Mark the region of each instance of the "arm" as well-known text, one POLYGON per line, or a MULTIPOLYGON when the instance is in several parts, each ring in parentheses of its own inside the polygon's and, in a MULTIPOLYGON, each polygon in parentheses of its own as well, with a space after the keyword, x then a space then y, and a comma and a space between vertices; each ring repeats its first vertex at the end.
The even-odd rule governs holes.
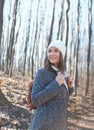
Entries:
POLYGON ((36 106, 37 106, 41 105, 45 103, 54 97, 62 91, 61 87, 55 79, 52 81, 47 85, 46 86, 47 76, 45 73, 45 71, 41 70, 39 70, 35 78, 34 85, 32 91, 32 103, 36 106))
POLYGON ((74 91, 75 93, 75 91, 74 87, 68 87, 69 91, 69 95, 71 95, 74 91))

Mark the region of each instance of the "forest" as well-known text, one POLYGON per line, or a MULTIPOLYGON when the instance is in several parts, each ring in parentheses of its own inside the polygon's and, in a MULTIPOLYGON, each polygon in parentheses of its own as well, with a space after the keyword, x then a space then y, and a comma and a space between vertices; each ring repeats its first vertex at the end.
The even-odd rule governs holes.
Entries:
POLYGON ((28 84, 30 80, 34 78, 37 71, 44 66, 44 63, 47 46, 49 45, 52 40, 62 40, 66 47, 66 53, 65 57, 66 69, 67 71, 74 81, 75 90, 75 94, 70 97, 68 110, 69 114, 68 121, 68 130, 94 130, 94 69, 94 10, 94 0, 85 0, 87 1, 81 0, 28 0, 28 2, 25 0, 0 0, 0 130, 29 130, 30 124, 30 120, 34 112, 29 110, 27 106, 27 100, 26 95, 27 97, 28 84))

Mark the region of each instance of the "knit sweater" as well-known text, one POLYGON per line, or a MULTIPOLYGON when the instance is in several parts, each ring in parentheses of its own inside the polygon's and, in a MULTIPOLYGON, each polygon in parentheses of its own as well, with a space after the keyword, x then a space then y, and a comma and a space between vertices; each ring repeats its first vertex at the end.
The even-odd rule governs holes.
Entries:
POLYGON ((65 88, 64 84, 60 85, 58 83, 55 79, 57 75, 57 73, 53 71, 51 71, 45 68, 41 68, 37 73, 35 77, 34 83, 32 91, 32 101, 35 106, 37 106, 37 110, 36 108, 33 118, 31 119, 31 123, 30 130, 67 130, 67 111, 68 97, 68 93, 66 87, 65 88))

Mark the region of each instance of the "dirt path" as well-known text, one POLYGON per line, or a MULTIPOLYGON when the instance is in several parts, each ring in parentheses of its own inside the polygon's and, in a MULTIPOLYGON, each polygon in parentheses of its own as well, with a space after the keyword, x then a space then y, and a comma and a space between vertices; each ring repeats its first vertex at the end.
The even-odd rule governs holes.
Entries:
MULTIPOLYGON (((30 112, 27 106, 26 94, 27 90, 27 85, 30 79, 28 79, 28 78, 16 75, 15 78, 9 79, 7 76, 0 72, 0 77, 2 77, 3 82, 2 86, 2 90, 3 92, 6 96, 10 102, 10 104, 6 104, 5 106, 0 106, 0 130, 29 130, 30 126, 30 122, 32 115, 33 117, 33 112, 30 112)), ((92 103, 91 96, 91 92, 88 96, 84 97, 83 95, 84 95, 81 88, 79 88, 77 97, 72 96, 71 98, 70 96, 68 111, 68 130, 94 130, 94 107, 92 103)), ((1 99, 0 101, 1 103, 1 99)))

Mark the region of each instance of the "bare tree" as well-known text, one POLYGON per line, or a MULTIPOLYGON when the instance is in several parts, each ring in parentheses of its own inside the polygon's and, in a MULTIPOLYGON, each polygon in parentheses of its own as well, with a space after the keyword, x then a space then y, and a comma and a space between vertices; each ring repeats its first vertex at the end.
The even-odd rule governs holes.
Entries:
POLYGON ((50 42, 51 42, 52 38, 53 27, 54 21, 54 17, 55 5, 56 0, 54 0, 53 13, 52 21, 50 30, 50 34, 48 42, 48 46, 50 42))
MULTIPOLYGON (((23 66, 23 77, 25 74, 26 64, 26 60, 27 56, 26 58, 27 54, 27 51, 29 39, 30 27, 30 19, 29 17, 28 24, 26 35, 26 39, 24 51, 24 59, 23 63, 24 61, 23 66)), ((30 18, 31 16, 31 11, 30 13, 30 18)))
POLYGON ((4 4, 4 0, 0 0, 0 70, 1 68, 1 39, 2 33, 3 21, 3 12, 4 4))
POLYGON ((15 50, 15 48, 13 48, 14 44, 14 38, 16 23, 16 16, 17 8, 18 0, 15 0, 13 12, 13 18, 11 30, 10 35, 9 45, 7 49, 6 58, 6 72, 11 78, 12 74, 13 65, 15 50))
MULTIPOLYGON (((2 34, 3 20, 3 12, 4 4, 4 0, 0 0, 0 63, 1 61, 1 38, 2 34)), ((1 89, 2 81, 1 79, 0 82, 0 105, 7 105, 5 104, 9 102, 5 97, 1 89)), ((1 62, 0 64, 0 70, 1 68, 1 62)))
POLYGON ((68 14, 70 9, 70 2, 71 1, 67 0, 68 6, 66 13, 66 19, 67 25, 66 36, 67 34, 66 39, 66 49, 67 47, 66 51, 65 60, 66 62, 67 56, 67 51, 68 47, 67 49, 68 45, 68 38, 69 26, 69 18, 68 14))
MULTIPOLYGON (((78 18, 77 22, 78 26, 78 38, 77 45, 76 58, 76 69, 75 73, 76 71, 75 76, 75 89, 77 90, 78 84, 78 59, 79 53, 78 55, 80 45, 79 38, 79 13, 80 9, 79 11, 80 5, 80 0, 78 0, 78 18)), ((77 94, 77 91, 76 92, 75 94, 77 94)))
POLYGON ((86 86, 85 95, 87 95, 89 87, 89 78, 90 72, 89 74, 90 60, 91 47, 91 43, 92 31, 92 0, 88 2, 91 2, 87 4, 89 5, 88 6, 89 10, 88 8, 89 12, 88 15, 88 19, 89 33, 88 31, 89 35, 88 47, 87 60, 87 75, 86 86), (91 8, 90 6, 91 4, 91 8))

